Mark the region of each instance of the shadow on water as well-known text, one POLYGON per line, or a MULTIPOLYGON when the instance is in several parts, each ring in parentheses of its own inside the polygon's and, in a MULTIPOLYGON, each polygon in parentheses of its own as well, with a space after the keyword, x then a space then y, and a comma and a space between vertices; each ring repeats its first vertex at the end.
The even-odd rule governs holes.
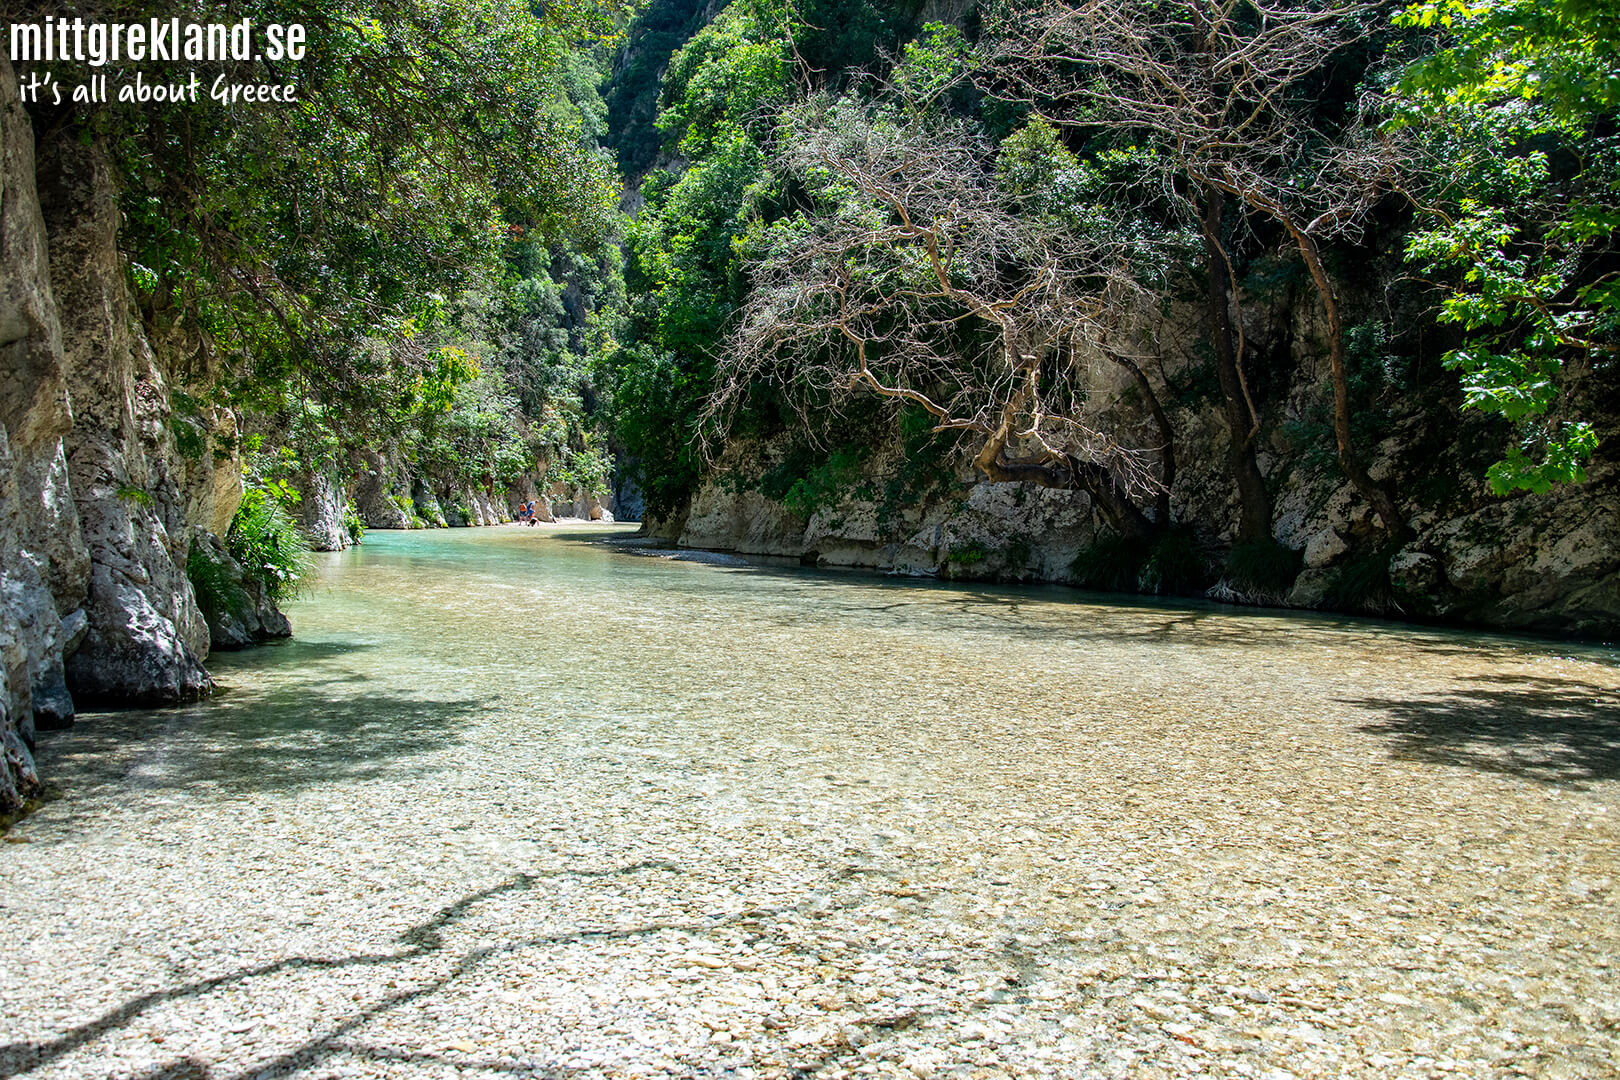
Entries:
POLYGON ((1575 680, 1528 676, 1474 676, 1466 680, 1477 685, 1427 697, 1343 699, 1346 703, 1382 714, 1361 730, 1391 739, 1395 758, 1487 771, 1547 783, 1575 784, 1620 778, 1620 697, 1613 689, 1575 680))
POLYGON ((284 792, 391 773, 407 760, 460 742, 464 722, 490 707, 486 698, 474 697, 440 700, 381 689, 366 674, 342 667, 337 661, 369 646, 355 643, 303 642, 276 647, 245 662, 220 667, 228 683, 214 698, 183 708, 84 714, 71 730, 50 738, 62 758, 52 771, 68 789, 97 782, 144 790, 209 790, 228 792, 284 792), (284 666, 300 670, 297 679, 279 686, 273 674, 284 666))
MULTIPOLYGON (((469 892, 404 930, 393 941, 394 948, 336 956, 292 956, 142 993, 50 1038, 0 1044, 0 1080, 6 1080, 48 1065, 126 1029, 151 1011, 224 991, 250 991, 258 981, 280 977, 304 981, 337 972, 391 969, 387 992, 366 1001, 356 994, 354 1010, 321 1017, 327 1026, 270 1059, 227 1069, 189 1055, 155 1065, 136 1075, 141 1080, 242 1080, 306 1073, 336 1055, 378 1065, 419 1065, 459 1076, 469 1071, 560 1077, 575 1075, 576 1069, 488 1056, 453 1059, 433 1048, 380 1044, 364 1037, 367 1026, 387 1014, 448 991, 492 960, 529 949, 638 940, 674 931, 684 936, 700 936, 730 925, 804 954, 796 925, 809 912, 826 913, 822 893, 835 879, 823 878, 804 900, 691 919, 656 919, 630 925, 587 926, 527 936, 491 933, 479 914, 486 904, 516 901, 545 880, 631 879, 646 873, 682 875, 689 871, 664 860, 648 860, 626 865, 516 874, 497 884, 469 892)), ((876 1008, 857 1024, 872 1031, 901 1027, 937 1014, 933 1009, 905 1009, 894 1015, 876 1008)), ((806 1075, 854 1052, 862 1040, 823 1053, 796 1072, 806 1075)), ((834 902, 833 910, 852 910, 872 901, 866 890, 857 890, 834 902)), ((969 1006, 969 1016, 990 1005, 988 1000, 969 1006)))
POLYGON ((649 872, 684 873, 680 868, 661 860, 596 870, 567 870, 545 875, 521 873, 488 888, 470 892, 399 934, 392 950, 331 957, 293 956, 138 995, 92 1019, 49 1039, 0 1044, 0 1080, 38 1069, 127 1027, 147 1013, 167 1004, 205 997, 217 991, 249 986, 266 978, 394 966, 401 986, 337 1019, 336 1024, 267 1062, 258 1062, 238 1073, 225 1073, 191 1057, 180 1058, 137 1074, 144 1080, 223 1077, 273 1077, 304 1071, 337 1052, 368 1058, 449 1065, 442 1055, 386 1048, 377 1051, 347 1040, 377 1017, 443 991, 493 958, 530 948, 640 938, 671 930, 698 934, 725 923, 773 916, 782 912, 753 910, 737 915, 693 921, 658 921, 635 926, 577 930, 512 939, 486 938, 474 915, 484 903, 530 891, 543 878, 613 878, 649 872), (456 929, 474 933, 482 943, 460 951, 450 949, 444 934, 456 929), (423 961, 440 961, 437 972, 414 969, 423 961))
MULTIPOLYGON (((407 963, 444 950, 440 932, 461 920, 480 903, 501 895, 530 889, 536 878, 523 873, 493 887, 468 894, 405 932, 399 939, 399 950, 334 957, 291 957, 140 995, 48 1041, 0 1044, 0 1080, 5 1080, 49 1063, 89 1043, 121 1029, 154 1008, 173 1001, 200 997, 219 990, 292 971, 326 971, 407 963)), ((334 1031, 275 1063, 284 1067, 262 1069, 263 1075, 284 1072, 304 1059, 323 1057, 335 1038, 358 1027, 380 1013, 438 989, 486 957, 492 950, 480 948, 462 957, 453 974, 429 981, 426 985, 399 992, 349 1018, 334 1031)), ((212 1075, 205 1065, 184 1058, 143 1076, 179 1077, 212 1075)))

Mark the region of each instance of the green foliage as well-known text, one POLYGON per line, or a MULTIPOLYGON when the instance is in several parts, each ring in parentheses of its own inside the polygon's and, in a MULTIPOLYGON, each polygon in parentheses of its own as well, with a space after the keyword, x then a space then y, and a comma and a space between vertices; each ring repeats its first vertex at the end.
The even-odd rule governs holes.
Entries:
POLYGON ((1160 595, 1190 595, 1199 593, 1207 582, 1207 571, 1189 528, 1173 527, 1153 538, 1149 544, 1114 534, 1104 535, 1078 556, 1070 566, 1077 586, 1101 591, 1138 592, 1160 595))
POLYGON ((1434 147, 1437 166, 1427 174, 1429 217, 1406 241, 1407 258, 1449 283, 1439 319, 1462 328, 1467 340, 1444 359, 1462 380, 1465 407, 1501 416, 1516 427, 1516 442, 1486 474, 1492 489, 1501 494, 1520 488, 1539 492, 1559 483, 1581 482, 1599 439, 1591 424, 1572 414, 1565 400, 1571 376, 1587 365, 1613 365, 1620 338, 1620 289, 1613 283, 1612 262, 1620 219, 1620 139, 1613 130, 1620 90, 1620 8, 1595 0, 1427 0, 1408 9, 1401 22, 1442 32, 1442 48, 1408 67, 1399 89, 1404 108, 1395 124, 1421 128, 1434 147))
POLYGON ((668 67, 671 57, 701 27, 707 0, 650 0, 639 10, 627 31, 619 56, 619 63, 605 96, 608 128, 607 143, 615 149, 621 170, 628 176, 640 175, 654 162, 664 137, 656 125, 661 73, 668 67))
POLYGON ((1185 527, 1171 527, 1156 537, 1150 545, 1137 577, 1137 588, 1142 592, 1158 595, 1194 595, 1201 593, 1207 582, 1207 571, 1190 529, 1185 527))
POLYGON ((770 110, 784 100, 790 86, 784 45, 748 4, 736 4, 691 38, 675 57, 665 80, 659 127, 692 158, 680 174, 655 173, 643 184, 644 209, 625 231, 625 282, 635 301, 629 309, 628 339, 602 352, 592 368, 611 396, 614 437, 628 456, 651 513, 668 517, 685 504, 703 471, 699 426, 714 369, 712 351, 746 288, 734 251, 764 193, 766 155, 761 142, 770 137, 770 110))
POLYGON ((610 480, 613 464, 611 457, 596 448, 587 447, 579 450, 565 448, 559 458, 552 463, 544 478, 547 483, 561 482, 571 488, 578 488, 591 495, 600 496, 610 491, 610 480))
POLYGON ((901 95, 916 108, 928 108, 941 104, 944 97, 963 88, 970 69, 970 45, 960 30, 955 27, 939 23, 928 23, 917 38, 905 46, 902 62, 894 74, 894 82, 901 95))
POLYGON ((959 547, 955 547, 947 554, 947 561, 959 567, 968 568, 984 562, 990 553, 983 545, 976 542, 970 542, 959 547))
POLYGON ((817 463, 805 451, 789 455, 761 477, 759 490, 769 498, 780 502, 796 515, 807 520, 824 507, 833 506, 852 493, 870 451, 863 447, 846 447, 835 450, 817 463))
POLYGON ((248 596, 223 561, 215 560, 202 545, 194 542, 188 551, 186 570, 199 607, 207 614, 213 615, 240 608, 248 602, 248 596))
POLYGON ((208 434, 201 416, 202 403, 178 388, 170 390, 170 428, 177 452, 184 457, 194 461, 200 461, 206 456, 208 449, 208 434))
MULTIPOLYGON (((172 393, 175 446, 186 457, 201 461, 210 449, 201 401, 227 405, 269 441, 265 480, 294 481, 305 471, 338 472, 358 446, 403 446, 464 481, 510 476, 545 457, 546 440, 530 430, 558 420, 562 443, 588 410, 583 378, 530 379, 528 350, 502 348, 527 334, 519 305, 503 306, 510 282, 566 280, 570 299, 550 314, 579 373, 598 299, 614 291, 616 247, 600 242, 615 221, 619 187, 609 157, 597 145, 607 109, 598 92, 619 0, 578 0, 541 6, 521 0, 205 0, 187 13, 200 21, 300 22, 308 29, 309 54, 298 63, 233 65, 231 81, 297 82, 297 104, 242 106, 210 101, 107 111, 38 105, 35 121, 54 138, 106 145, 122 185, 121 246, 152 338, 204 359, 186 391, 172 393), (604 253, 603 289, 571 264, 553 276, 550 249, 565 263, 587 249, 604 253), (549 253, 540 266, 517 267, 533 248, 549 253), (491 445, 475 450, 468 441, 487 435, 491 445)), ((113 5, 126 23, 173 13, 144 0, 113 5)), ((220 72, 205 62, 195 66, 204 85, 220 72)), ((554 368, 554 352, 532 358, 536 367, 554 368)), ((215 458, 228 459, 236 448, 215 441, 215 458)))
POLYGON ((786 45, 744 4, 735 4, 722 11, 716 20, 693 37, 674 57, 664 79, 663 106, 656 125, 671 136, 678 151, 696 161, 707 161, 723 143, 733 140, 739 132, 765 130, 771 114, 786 101, 790 88, 786 45))
POLYGON ((345 505, 343 517, 343 526, 352 544, 358 544, 362 542, 367 527, 355 504, 350 500, 345 505))
POLYGON ((682 359, 672 352, 646 344, 618 349, 601 359, 599 369, 613 388, 615 437, 628 453, 649 513, 666 518, 679 512, 699 483, 704 467, 698 436, 698 420, 713 369, 712 360, 704 353, 682 359))
POLYGON ((1382 545, 1355 550, 1347 560, 1338 565, 1324 597, 1325 606, 1336 610, 1377 614, 1386 614, 1395 607, 1394 589, 1389 574, 1390 564, 1400 545, 1382 545))
POLYGON ((478 486, 487 489, 509 486, 535 465, 538 447, 531 445, 516 399, 496 379, 482 375, 458 386, 442 413, 420 426, 411 446, 412 457, 427 475, 447 484, 478 486))
POLYGON ((296 597, 311 566, 309 542, 289 513, 281 493, 271 486, 250 483, 227 534, 226 545, 248 578, 259 582, 269 600, 279 602, 296 597))
POLYGON ((1303 567, 1303 552, 1268 538, 1236 544, 1228 552, 1224 576, 1236 588, 1267 594, 1279 594, 1290 588, 1303 567))
POLYGON ((116 491, 116 497, 127 503, 149 508, 154 505, 154 500, 151 494, 144 489, 137 486, 125 483, 119 485, 116 491))
MULTIPOLYGON (((708 400, 715 368, 715 353, 750 286, 744 254, 761 227, 782 214, 791 197, 768 167, 778 137, 777 116, 797 93, 793 67, 800 59, 829 84, 839 84, 858 70, 880 70, 915 27, 915 5, 858 0, 736 0, 699 31, 691 32, 681 3, 655 1, 643 16, 660 43, 690 34, 671 60, 663 84, 657 127, 683 160, 679 172, 654 172, 641 186, 646 205, 625 230, 626 284, 633 298, 624 340, 596 361, 594 371, 611 400, 615 441, 625 454, 654 515, 678 513, 703 473, 701 417, 708 400)), ((964 51, 960 36, 940 26, 912 50, 919 79, 943 79, 964 51)), ((807 476, 793 504, 808 509, 822 497, 807 476)), ((761 428, 771 426, 771 401, 766 396, 754 403, 761 428)))

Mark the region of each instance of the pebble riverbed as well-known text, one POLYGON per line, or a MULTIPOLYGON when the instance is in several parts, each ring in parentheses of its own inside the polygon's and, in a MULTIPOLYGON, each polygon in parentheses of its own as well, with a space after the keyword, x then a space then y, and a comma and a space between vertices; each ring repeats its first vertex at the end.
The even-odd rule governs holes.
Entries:
POLYGON ((611 530, 578 528, 383 535, 325 562, 315 595, 292 608, 297 640, 215 661, 222 693, 196 708, 94 715, 42 740, 40 764, 58 795, 6 834, 0 860, 0 1077, 252 1078, 257 1077, 1611 1077, 1620 1074, 1620 679, 1613 650, 1227 609, 1113 604, 1061 590, 980 589, 643 557, 588 542, 611 530))

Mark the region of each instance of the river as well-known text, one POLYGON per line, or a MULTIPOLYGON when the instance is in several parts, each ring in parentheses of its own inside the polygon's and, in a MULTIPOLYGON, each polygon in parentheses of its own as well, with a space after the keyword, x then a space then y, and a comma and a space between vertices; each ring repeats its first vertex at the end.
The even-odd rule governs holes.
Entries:
POLYGON ((0 846, 0 1076, 966 1076, 1599 1076, 1620 1060, 1620 673, 1613 650, 1362 621, 1102 598, 1065 590, 963 586, 712 560, 683 561, 604 542, 622 527, 373 532, 359 549, 322 557, 311 595, 291 606, 294 641, 210 661, 222 689, 213 701, 172 711, 95 714, 41 742, 41 766, 58 793, 0 846))

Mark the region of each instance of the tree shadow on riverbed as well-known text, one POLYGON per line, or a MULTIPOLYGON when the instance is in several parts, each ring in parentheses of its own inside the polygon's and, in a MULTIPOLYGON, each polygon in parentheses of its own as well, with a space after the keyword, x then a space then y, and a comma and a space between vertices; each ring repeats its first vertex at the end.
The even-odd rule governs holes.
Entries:
MULTIPOLYGON (((484 942, 459 951, 450 948, 444 934, 453 930, 480 933, 474 915, 486 903, 530 891, 543 878, 610 878, 650 872, 681 872, 679 868, 659 860, 597 870, 565 870, 543 875, 520 873, 488 888, 470 892, 399 934, 393 950, 330 957, 293 956, 138 995, 90 1020, 49 1039, 0 1044, 0 1080, 6 1080, 50 1064, 105 1037, 112 1037, 157 1009, 224 991, 244 990, 265 979, 389 967, 398 967, 392 990, 340 1017, 334 1025, 276 1056, 229 1075, 245 1078, 287 1075, 313 1067, 334 1053, 355 1051, 345 1040, 384 1014, 440 992, 495 958, 529 948, 640 938, 675 928, 691 934, 720 924, 714 920, 658 922, 635 926, 577 930, 484 942)), ((143 1080, 195 1080, 223 1074, 191 1057, 182 1057, 141 1074, 143 1080)))
POLYGON ((1575 680, 1527 676, 1473 676, 1463 680, 1474 685, 1431 696, 1403 698, 1377 697, 1346 699, 1346 703, 1381 714, 1361 730, 1391 738, 1395 758, 1454 766, 1520 777, 1540 782, 1572 784, 1620 778, 1620 694, 1609 688, 1575 680))
MULTIPOLYGON (((154 1009, 171 1002, 201 997, 222 990, 293 971, 318 972, 408 963, 441 951, 444 945, 439 932, 462 919, 483 902, 507 893, 530 890, 535 878, 522 873, 498 885, 466 895, 405 932, 399 939, 402 947, 393 951, 334 957, 290 957, 143 994, 47 1041, 0 1044, 0 1080, 5 1080, 54 1061, 102 1037, 118 1031, 154 1009)), ((388 1008, 443 987, 460 969, 456 973, 385 998, 388 1008)), ((358 1013, 338 1031, 349 1031, 381 1010, 375 1006, 358 1013)), ((195 1062, 183 1060, 166 1067, 175 1076, 188 1074, 171 1071, 176 1068, 194 1071, 195 1062)), ((474 950, 480 960, 488 950, 474 950)))
POLYGON ((464 724, 490 706, 485 699, 436 700, 372 690, 361 676, 339 677, 265 691, 241 690, 217 700, 178 710, 89 715, 68 732, 50 737, 52 777, 66 790, 84 790, 97 783, 141 790, 212 790, 220 792, 284 792, 398 772, 408 760, 461 742, 464 724))

